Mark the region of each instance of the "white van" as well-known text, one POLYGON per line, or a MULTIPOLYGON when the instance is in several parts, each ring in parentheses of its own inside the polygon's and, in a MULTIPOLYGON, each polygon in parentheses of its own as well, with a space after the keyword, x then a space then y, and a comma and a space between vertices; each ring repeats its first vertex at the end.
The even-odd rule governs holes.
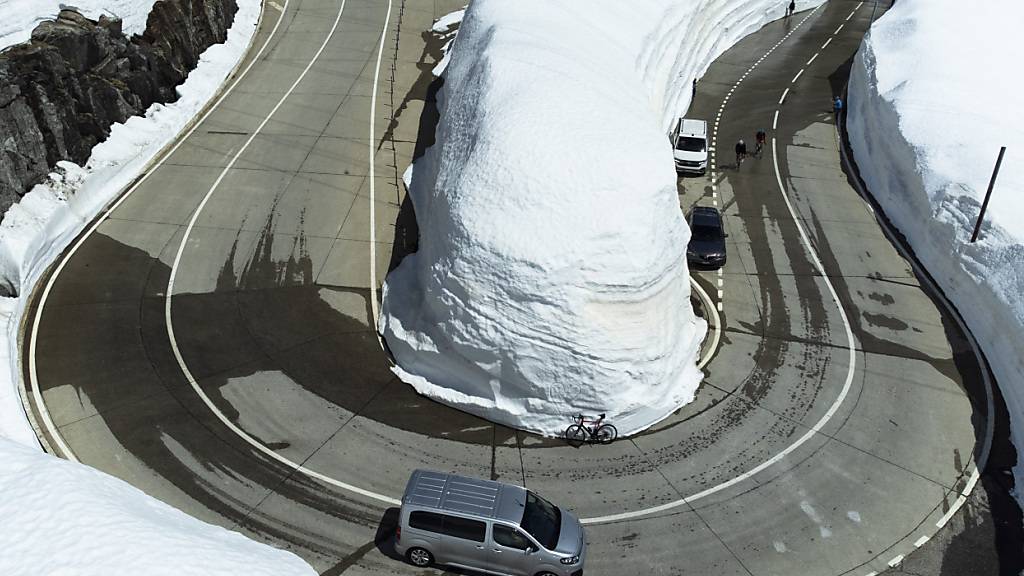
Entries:
POLYGON ((709 158, 707 137, 707 122, 703 120, 680 118, 674 131, 672 139, 674 151, 675 165, 677 172, 704 174, 707 168, 709 158))
POLYGON ((548 502, 537 494, 515 485, 426 470, 415 470, 410 478, 402 501, 395 541, 396 551, 417 567, 426 567, 435 563, 503 576, 583 576, 586 547, 584 531, 579 519, 567 511, 548 502))

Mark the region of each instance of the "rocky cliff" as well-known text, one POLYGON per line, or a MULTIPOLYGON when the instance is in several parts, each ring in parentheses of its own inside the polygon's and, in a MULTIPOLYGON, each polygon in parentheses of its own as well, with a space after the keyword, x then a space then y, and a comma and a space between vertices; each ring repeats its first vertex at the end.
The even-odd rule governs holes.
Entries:
POLYGON ((122 33, 120 21, 103 17, 95 22, 72 10, 62 10, 56 20, 41 23, 33 32, 30 41, 0 53, 0 213, 7 208, 49 173, 58 160, 68 160, 81 164, 87 159, 93 146, 107 138, 111 125, 144 112, 151 104, 173 102, 177 97, 175 89, 196 65, 202 52, 211 45, 224 41, 237 9, 236 0, 161 0, 154 5, 144 34, 128 38, 122 33))

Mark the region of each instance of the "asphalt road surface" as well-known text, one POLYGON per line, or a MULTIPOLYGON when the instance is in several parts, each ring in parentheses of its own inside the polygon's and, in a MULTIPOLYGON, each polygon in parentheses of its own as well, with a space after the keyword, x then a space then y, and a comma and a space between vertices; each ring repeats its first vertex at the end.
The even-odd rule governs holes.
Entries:
POLYGON ((721 338, 696 401, 646 433, 608 445, 573 447, 499 426, 424 399, 394 377, 373 326, 378 289, 390 266, 416 243, 399 173, 433 140, 432 69, 439 41, 426 32, 436 18, 461 7, 461 1, 292 0, 267 7, 251 52, 215 107, 69 250, 34 297, 23 348, 34 415, 54 452, 100 468, 200 518, 296 552, 324 574, 419 574, 389 548, 396 504, 411 469, 426 467, 521 483, 578 512, 588 522, 588 574, 867 575, 916 561, 952 574, 1009 574, 1002 516, 986 495, 999 493, 998 471, 981 474, 976 463, 1004 456, 1005 410, 957 322, 888 237, 873 211, 842 170, 830 96, 842 89, 850 59, 871 18, 871 4, 834 0, 818 10, 770 24, 723 55, 702 80, 691 115, 709 119, 714 127, 716 164, 707 177, 680 180, 681 205, 717 204, 726 216, 730 262, 722 272, 696 274, 720 310, 721 338), (736 169, 731 145, 760 128, 769 130, 769 149, 736 169))

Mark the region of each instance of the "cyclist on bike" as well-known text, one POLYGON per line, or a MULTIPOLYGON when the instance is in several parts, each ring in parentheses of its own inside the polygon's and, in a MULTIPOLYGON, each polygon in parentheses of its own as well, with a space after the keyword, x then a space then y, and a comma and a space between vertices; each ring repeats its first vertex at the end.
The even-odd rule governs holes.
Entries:
POLYGON ((756 134, 755 156, 759 158, 761 157, 762 151, 766 143, 766 133, 764 129, 759 129, 756 134))
POLYGON ((747 153, 747 149, 744 140, 740 139, 737 143, 735 147, 736 157, 736 166, 738 170, 740 166, 747 153))

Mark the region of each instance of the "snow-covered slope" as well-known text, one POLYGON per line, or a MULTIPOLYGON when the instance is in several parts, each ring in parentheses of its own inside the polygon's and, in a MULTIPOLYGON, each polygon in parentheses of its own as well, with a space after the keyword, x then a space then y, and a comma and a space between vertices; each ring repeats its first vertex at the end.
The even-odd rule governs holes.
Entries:
POLYGON ((0 574, 7 576, 65 575, 130 576, 176 576, 189 575, 218 576, 311 576, 316 573, 297 556, 256 543, 235 532, 200 522, 176 509, 146 495, 128 484, 87 467, 60 460, 0 438, 0 517, 4 520, 0 533, 0 574))
POLYGON ((124 32, 128 36, 144 32, 148 15, 157 0, 71 0, 64 2, 57 0, 0 0, 0 50, 12 45, 28 41, 33 29, 42 21, 55 18, 62 6, 74 8, 87 17, 96 20, 102 15, 121 18, 124 32))
MULTIPOLYGON (((1011 414, 1012 436, 1020 454, 1024 455, 1024 311, 1024 171, 1024 114, 1017 111, 1017 99, 1024 90, 1024 77, 1019 72, 1024 53, 1018 38, 1024 18, 1024 2, 1005 0, 967 4, 953 0, 902 0, 874 24, 855 59, 849 87, 848 130, 855 157, 868 188, 912 246, 919 258, 957 307, 987 355, 1011 414), (1000 146, 1008 146, 980 239, 973 245, 969 241, 1000 146)), ((1017 486, 1024 486, 1024 466, 1016 468, 1017 486)))
POLYGON ((414 166, 409 185, 421 233, 419 252, 406 258, 386 280, 381 328, 399 365, 398 374, 423 394, 505 424, 553 435, 565 430, 568 414, 606 412, 622 433, 639 432, 691 400, 702 376, 694 365, 707 325, 691 311, 685 251, 689 233, 679 208, 671 149, 666 136, 674 119, 689 106, 691 83, 718 54, 771 19, 782 16, 786 3, 775 0, 652 0, 580 2, 569 0, 476 0, 468 7, 446 71, 435 144, 414 166))

